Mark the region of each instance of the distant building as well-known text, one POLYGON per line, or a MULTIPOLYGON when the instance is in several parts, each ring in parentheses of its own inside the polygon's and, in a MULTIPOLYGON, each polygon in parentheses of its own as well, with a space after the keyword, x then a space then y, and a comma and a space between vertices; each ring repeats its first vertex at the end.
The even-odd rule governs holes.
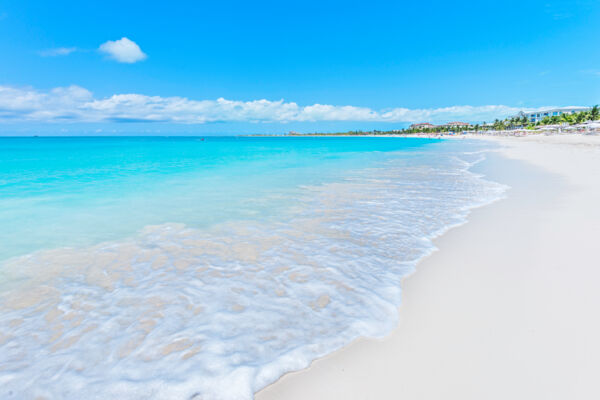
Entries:
POLYGON ((414 124, 410 125, 410 129, 422 130, 425 129, 435 128, 435 125, 428 123, 417 123, 419 124, 414 124))
POLYGON ((589 110, 589 108, 573 107, 566 107, 562 108, 550 109, 549 110, 530 112, 523 112, 519 113, 518 117, 522 118, 524 115, 530 123, 536 123, 542 121, 545 117, 559 116, 563 114, 574 114, 580 112, 589 110))
POLYGON ((471 124, 468 123, 455 121, 456 122, 450 122, 442 126, 452 128, 466 128, 471 127, 471 124))

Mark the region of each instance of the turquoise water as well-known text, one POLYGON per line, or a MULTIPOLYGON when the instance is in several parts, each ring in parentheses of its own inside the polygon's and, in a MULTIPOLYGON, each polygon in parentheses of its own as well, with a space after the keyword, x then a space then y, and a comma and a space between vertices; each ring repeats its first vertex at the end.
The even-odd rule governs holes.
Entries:
POLYGON ((0 259, 46 248, 89 244, 132 234, 146 225, 178 221, 199 228, 227 220, 268 217, 291 205, 280 202, 278 196, 289 195, 300 185, 311 185, 339 179, 346 170, 382 160, 394 151, 408 151, 437 142, 429 139, 402 140, 371 138, 283 138, 211 137, 199 138, 0 138, 0 226, 11 227, 0 232, 0 259))
POLYGON ((361 336, 381 337, 396 326, 402 279, 413 272, 418 261, 435 249, 431 240, 449 228, 465 222, 470 209, 500 198, 506 188, 468 170, 485 157, 489 145, 478 142, 393 138, 322 138, 211 137, 197 138, 0 138, 0 279, 0 398, 99 399, 251 399, 254 393, 287 372, 301 368, 361 336))

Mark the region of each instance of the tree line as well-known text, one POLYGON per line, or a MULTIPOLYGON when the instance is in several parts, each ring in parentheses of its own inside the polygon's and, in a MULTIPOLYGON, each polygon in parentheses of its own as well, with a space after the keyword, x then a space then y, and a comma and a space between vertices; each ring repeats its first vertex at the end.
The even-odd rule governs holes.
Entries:
POLYGON ((600 109, 598 105, 596 105, 587 110, 574 113, 565 113, 558 115, 544 117, 541 121, 533 122, 529 121, 527 116, 507 118, 504 120, 496 120, 492 125, 493 130, 503 130, 521 128, 530 129, 534 129, 539 126, 566 124, 571 125, 584 123, 585 122, 599 120, 600 118, 600 109))
POLYGON ((596 105, 587 110, 575 113, 564 113, 560 115, 552 116, 548 116, 537 122, 531 122, 525 115, 521 116, 510 117, 502 120, 498 119, 489 124, 485 122, 481 124, 477 124, 461 127, 457 127, 441 126, 429 128, 410 128, 382 131, 378 130, 368 131, 359 130, 324 134, 320 133, 308 134, 301 134, 294 132, 290 132, 289 135, 294 136, 319 135, 347 135, 352 136, 357 135, 379 135, 402 134, 427 133, 433 134, 438 133, 473 131, 503 130, 522 129, 534 129, 539 126, 565 124, 573 125, 591 121, 600 120, 600 107, 596 105))

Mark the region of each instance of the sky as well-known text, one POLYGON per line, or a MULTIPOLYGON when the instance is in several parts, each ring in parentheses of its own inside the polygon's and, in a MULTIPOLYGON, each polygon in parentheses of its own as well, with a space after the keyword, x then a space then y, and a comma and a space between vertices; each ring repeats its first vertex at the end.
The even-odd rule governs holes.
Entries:
POLYGON ((305 132, 383 129, 398 129, 415 122, 489 121, 532 109, 560 106, 589 106, 600 103, 600 0, 496 1, 311 1, 296 2, 276 1, 106 1, 98 2, 70 1, 0 0, 0 135, 61 134, 212 134, 305 132))

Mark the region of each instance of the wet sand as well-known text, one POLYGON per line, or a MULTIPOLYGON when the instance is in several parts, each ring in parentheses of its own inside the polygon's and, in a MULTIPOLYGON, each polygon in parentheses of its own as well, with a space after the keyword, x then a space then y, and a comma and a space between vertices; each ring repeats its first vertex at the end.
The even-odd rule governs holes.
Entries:
POLYGON ((452 230, 435 241, 439 250, 419 264, 416 272, 404 282, 403 304, 400 308, 400 324, 392 334, 383 340, 361 339, 335 353, 314 362, 308 369, 288 374, 255 395, 258 400, 335 399, 600 399, 600 319, 597 314, 600 309, 600 258, 598 251, 600 240, 600 136, 538 136, 523 138, 491 138, 505 147, 475 168, 491 179, 511 186, 506 199, 473 211, 467 224, 452 230))

